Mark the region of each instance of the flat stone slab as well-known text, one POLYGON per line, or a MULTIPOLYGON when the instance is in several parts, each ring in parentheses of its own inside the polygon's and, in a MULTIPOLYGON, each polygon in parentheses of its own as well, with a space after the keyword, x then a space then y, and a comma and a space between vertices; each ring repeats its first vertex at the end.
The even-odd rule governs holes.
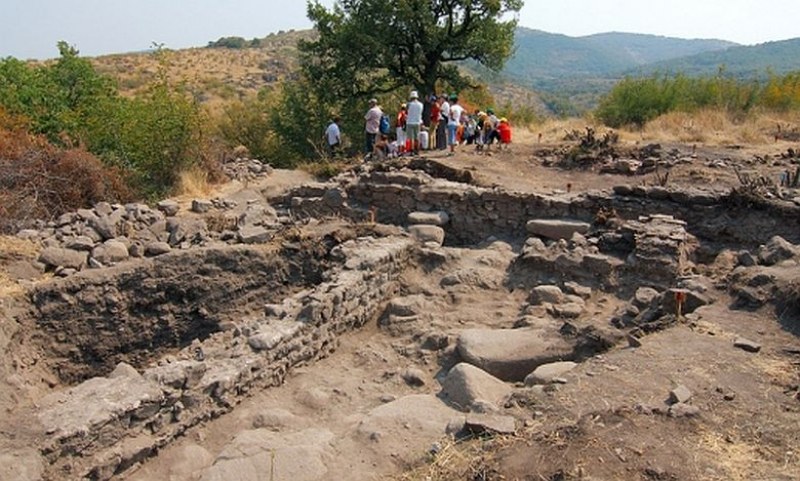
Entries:
POLYGON ((528 221, 526 228, 529 233, 557 241, 561 239, 570 240, 575 233, 585 234, 590 228, 590 224, 581 221, 569 220, 541 219, 528 221))
POLYGON ((761 349, 761 345, 753 341, 749 340, 745 338, 737 338, 734 342, 734 346, 738 348, 742 349, 748 352, 755 353, 759 352, 761 349))
POLYGON ((569 360, 574 357, 573 345, 557 334, 548 335, 542 330, 526 329, 476 329, 463 331, 459 336, 457 346, 458 352, 466 362, 478 367, 502 380, 513 382, 523 381, 525 377, 540 365, 558 361, 569 360))
POLYGON ((464 414, 449 407, 440 399, 431 395, 410 395, 377 407, 368 413, 359 423, 356 434, 362 443, 367 441, 370 450, 402 462, 420 462, 420 456, 435 442, 439 442, 446 434, 462 431, 464 424, 464 414))
POLYGON ((487 414, 471 414, 466 417, 465 429, 474 434, 479 434, 490 433, 504 435, 513 435, 516 431, 516 421, 514 417, 510 416, 487 414))
POLYGON ((289 434, 276 433, 265 429, 242 431, 224 448, 211 467, 204 471, 201 481, 227 481, 234 479, 241 481, 259 481, 268 480, 272 476, 277 480, 308 481, 319 481, 328 479, 328 470, 326 466, 331 451, 330 444, 335 437, 332 432, 322 429, 311 429, 289 434))
POLYGON ((414 224, 441 226, 446 225, 450 220, 449 216, 446 212, 440 211, 435 212, 413 212, 408 215, 408 223, 413 225, 414 224))
POLYGON ((115 440, 128 435, 131 421, 144 420, 158 412, 164 400, 164 394, 159 386, 138 376, 121 376, 112 378, 97 377, 88 380, 79 385, 64 391, 51 394, 44 399, 37 417, 44 427, 45 432, 54 436, 54 445, 66 450, 78 448, 84 443, 95 444, 99 441, 88 435, 102 429, 104 434, 103 441, 109 445, 113 444, 115 440))

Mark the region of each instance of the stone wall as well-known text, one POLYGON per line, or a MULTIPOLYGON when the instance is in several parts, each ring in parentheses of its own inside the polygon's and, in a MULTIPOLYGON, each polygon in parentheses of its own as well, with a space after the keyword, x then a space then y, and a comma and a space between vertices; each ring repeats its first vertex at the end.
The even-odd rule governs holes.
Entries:
POLYGON ((111 372, 118 363, 123 361, 138 367, 199 339, 207 338, 229 319, 234 305, 244 306, 259 300, 280 299, 320 281, 319 261, 309 251, 285 253, 264 247, 233 246, 220 248, 198 248, 186 251, 177 251, 157 257, 106 269, 84 271, 67 278, 36 286, 31 295, 35 310, 34 317, 41 331, 39 342, 48 353, 55 371, 63 382, 72 383, 111 372))
POLYGON ((122 363, 107 377, 96 377, 68 390, 53 394, 42 402, 37 416, 48 439, 43 454, 50 463, 48 470, 52 479, 107 479, 148 456, 198 422, 230 411, 248 391, 281 384, 290 368, 324 357, 337 347, 337 335, 357 328, 379 315, 385 303, 397 292, 397 277, 409 264, 414 242, 407 238, 386 237, 381 239, 365 238, 335 246, 330 255, 337 260, 337 269, 326 272, 324 280, 314 288, 290 295, 279 304, 267 304, 262 315, 243 320, 231 329, 216 334, 141 372, 122 363))
POLYGON ((373 211, 378 222, 407 225, 407 214, 416 211, 444 211, 450 216, 450 223, 445 226, 447 243, 451 245, 469 245, 481 242, 492 236, 500 238, 524 238, 526 223, 532 218, 566 218, 594 222, 598 211, 612 209, 625 220, 635 220, 641 216, 657 214, 670 215, 687 223, 687 231, 701 240, 752 247, 765 243, 774 235, 780 235, 792 242, 800 242, 800 207, 786 202, 764 202, 744 204, 735 194, 715 192, 698 188, 682 189, 660 187, 620 186, 611 191, 595 191, 578 194, 547 195, 513 192, 492 188, 485 188, 433 178, 429 174, 408 170, 369 172, 341 177, 329 183, 299 188, 289 194, 285 200, 295 215, 308 216, 343 215, 362 220, 369 217, 369 210, 373 211), (329 202, 331 190, 336 190, 339 203, 329 202))

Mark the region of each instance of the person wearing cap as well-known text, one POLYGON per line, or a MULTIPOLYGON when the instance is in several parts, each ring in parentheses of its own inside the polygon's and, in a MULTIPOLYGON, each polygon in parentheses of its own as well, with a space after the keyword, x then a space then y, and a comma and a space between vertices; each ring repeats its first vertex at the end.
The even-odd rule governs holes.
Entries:
POLYGON ((423 105, 419 100, 417 91, 412 91, 410 95, 410 99, 407 107, 408 113, 406 125, 406 136, 411 142, 411 151, 415 154, 419 154, 419 144, 420 128, 422 124, 422 119, 423 105))
POLYGON ((512 133, 510 124, 506 118, 500 118, 499 124, 497 128, 499 143, 500 146, 507 146, 511 143, 511 139, 512 133))
POLYGON ((398 151, 402 152, 406 150, 406 139, 407 111, 407 103, 402 103, 396 119, 396 140, 398 147, 398 151))
POLYGON ((365 151, 368 155, 373 152, 375 144, 380 128, 380 121, 383 113, 378 104, 377 100, 373 98, 369 100, 369 109, 365 116, 365 130, 366 134, 365 151))

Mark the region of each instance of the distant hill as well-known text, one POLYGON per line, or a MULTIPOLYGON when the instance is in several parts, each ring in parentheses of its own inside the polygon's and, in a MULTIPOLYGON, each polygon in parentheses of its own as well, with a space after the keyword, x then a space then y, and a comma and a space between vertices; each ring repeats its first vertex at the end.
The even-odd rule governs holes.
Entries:
POLYGON ((686 39, 643 34, 612 32, 592 35, 580 38, 600 48, 623 54, 631 61, 641 65, 709 52, 715 52, 738 46, 736 43, 724 40, 712 39, 686 39))
POLYGON ((546 89, 555 81, 578 77, 595 79, 618 78, 620 73, 654 62, 679 58, 704 52, 723 50, 738 44, 721 40, 690 40, 650 35, 613 32, 582 37, 573 37, 524 28, 518 28, 515 41, 515 53, 505 66, 503 73, 508 76, 524 83, 528 82, 533 86, 546 89))
POLYGON ((782 74, 793 71, 800 71, 800 38, 782 41, 770 42, 752 46, 738 46, 720 51, 706 52, 680 58, 653 63, 632 71, 629 73, 650 74, 657 72, 674 74, 681 73, 691 76, 708 75, 715 75, 722 66, 726 74, 741 78, 757 78, 764 77, 769 71, 778 74, 782 74))

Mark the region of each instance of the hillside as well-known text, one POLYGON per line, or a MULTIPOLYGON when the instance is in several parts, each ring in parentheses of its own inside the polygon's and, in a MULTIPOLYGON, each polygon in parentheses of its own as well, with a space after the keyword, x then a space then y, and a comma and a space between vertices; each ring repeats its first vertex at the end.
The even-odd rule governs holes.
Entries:
POLYGON ((715 52, 738 46, 738 44, 724 40, 712 39, 686 39, 652 35, 630 33, 610 32, 581 37, 585 41, 602 49, 615 52, 641 65, 708 52, 715 52))
POLYGON ((656 72, 675 73, 683 73, 690 76, 715 75, 723 65, 726 73, 741 78, 755 78, 762 77, 769 72, 780 74, 800 70, 800 37, 789 40, 765 43, 753 46, 739 46, 720 51, 706 52, 690 56, 654 63, 633 72, 645 74, 651 74, 656 72))
POLYGON ((608 77, 617 78, 619 73, 649 63, 728 48, 737 44, 720 40, 690 40, 642 34, 616 33, 597 34, 585 37, 574 37, 523 28, 518 28, 516 38, 516 51, 505 67, 504 74, 521 82, 547 89, 554 80, 571 79, 578 77, 595 79, 608 77))
MULTIPOLYGON (((261 39, 259 47, 235 49, 201 47, 169 51, 166 64, 168 73, 171 79, 178 82, 185 82, 192 92, 206 105, 215 108, 231 100, 253 95, 264 87, 275 84, 294 75, 298 67, 297 44, 300 39, 308 38, 313 34, 310 30, 273 33, 261 39)), ((157 58, 148 52, 138 53, 118 54, 93 58, 93 63, 98 70, 117 79, 122 93, 134 93, 144 88, 155 79, 159 66, 157 58)))

